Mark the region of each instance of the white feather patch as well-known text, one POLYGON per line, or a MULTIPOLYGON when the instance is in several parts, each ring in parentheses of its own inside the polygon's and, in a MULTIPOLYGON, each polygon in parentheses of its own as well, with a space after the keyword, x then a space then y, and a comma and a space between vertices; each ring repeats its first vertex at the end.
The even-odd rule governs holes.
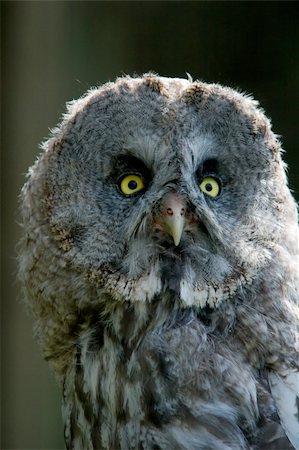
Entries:
POLYGON ((299 450, 299 413, 298 409, 299 395, 299 372, 293 372, 284 377, 274 373, 269 373, 269 381, 271 392, 275 402, 281 423, 290 441, 296 450, 299 450))
POLYGON ((134 287, 132 292, 130 292, 131 297, 134 297, 136 301, 151 301, 155 295, 159 294, 161 290, 161 280, 159 272, 159 268, 158 263, 152 266, 149 274, 147 274, 139 279, 134 287))

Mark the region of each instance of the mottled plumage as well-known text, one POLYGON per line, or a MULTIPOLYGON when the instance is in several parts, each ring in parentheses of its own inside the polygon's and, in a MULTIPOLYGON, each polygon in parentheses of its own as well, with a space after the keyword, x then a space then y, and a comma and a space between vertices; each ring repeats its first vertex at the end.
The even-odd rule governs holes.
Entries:
MULTIPOLYGON (((298 380, 298 230, 296 205, 287 186, 280 144, 263 112, 255 101, 229 88, 190 80, 164 78, 149 74, 139 78, 124 77, 93 90, 77 101, 71 102, 62 122, 43 146, 43 151, 30 173, 22 192, 23 236, 19 260, 25 298, 34 316, 36 333, 45 358, 50 362, 63 388, 63 413, 67 449, 136 449, 285 450, 293 448, 284 431, 298 449, 298 418, 289 425, 276 394, 291 379, 298 380)), ((291 403, 295 409, 295 391, 291 388, 291 403)))

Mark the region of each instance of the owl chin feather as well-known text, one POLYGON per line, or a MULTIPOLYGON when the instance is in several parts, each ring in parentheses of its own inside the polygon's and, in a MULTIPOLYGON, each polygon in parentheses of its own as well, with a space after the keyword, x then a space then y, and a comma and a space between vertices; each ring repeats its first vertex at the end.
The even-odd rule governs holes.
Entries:
POLYGON ((157 248, 155 244, 149 245, 149 240, 144 242, 140 238, 137 245, 133 243, 129 254, 124 257, 121 270, 117 267, 108 264, 103 267, 89 269, 87 277, 92 282, 113 295, 117 301, 142 302, 152 302, 154 298, 167 292, 169 296, 174 298, 184 308, 192 306, 196 309, 208 307, 213 308, 218 308, 222 301, 226 301, 234 296, 240 291, 249 287, 259 272, 270 260, 271 256, 268 250, 253 249, 250 253, 245 253, 242 262, 233 261, 228 262, 227 258, 204 248, 202 244, 198 245, 187 239, 181 243, 179 247, 173 245, 172 241, 161 241, 157 248), (138 265, 135 254, 132 258, 132 249, 138 254, 142 254, 142 263, 138 265), (144 248, 144 253, 136 252, 136 248, 144 248), (158 253, 159 257, 154 256, 158 253), (134 268, 130 267, 132 263, 134 268))
POLYGON ((247 287, 251 284, 254 274, 248 271, 246 277, 241 270, 238 274, 230 274, 221 281, 211 282, 199 278, 190 264, 183 264, 180 262, 174 262, 170 258, 167 265, 163 257, 163 264, 161 270, 161 259, 151 265, 149 272, 136 279, 127 280, 125 276, 108 269, 107 268, 98 270, 94 269, 88 271, 88 280, 108 293, 112 294, 116 301, 143 302, 151 302, 160 295, 167 293, 167 297, 174 298, 184 308, 192 306, 196 309, 204 308, 208 306, 212 308, 217 308, 223 300, 225 301, 234 296, 238 291, 247 287), (170 271, 168 263, 172 266, 170 271))

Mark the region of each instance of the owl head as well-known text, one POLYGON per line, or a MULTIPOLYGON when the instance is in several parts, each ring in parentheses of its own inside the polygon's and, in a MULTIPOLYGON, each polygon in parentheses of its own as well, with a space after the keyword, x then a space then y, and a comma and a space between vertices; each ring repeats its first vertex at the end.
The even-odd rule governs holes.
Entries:
MULTIPOLYGON (((54 343, 57 328, 68 331, 77 322, 81 309, 89 310, 103 303, 107 309, 120 304, 152 303, 162 296, 168 296, 180 308, 215 308, 234 297, 241 290, 246 290, 273 260, 282 267, 288 255, 295 262, 298 257, 296 206, 287 186, 284 165, 281 159, 280 144, 263 112, 252 98, 229 88, 188 79, 165 78, 150 74, 139 78, 124 77, 90 91, 80 99, 68 104, 68 111, 59 127, 54 130, 51 138, 43 144, 43 151, 29 173, 29 178, 22 191, 22 209, 25 232, 20 260, 20 272, 25 288, 25 295, 31 305, 43 334, 51 335, 54 343)), ((50 344, 52 354, 56 345, 50 344)))

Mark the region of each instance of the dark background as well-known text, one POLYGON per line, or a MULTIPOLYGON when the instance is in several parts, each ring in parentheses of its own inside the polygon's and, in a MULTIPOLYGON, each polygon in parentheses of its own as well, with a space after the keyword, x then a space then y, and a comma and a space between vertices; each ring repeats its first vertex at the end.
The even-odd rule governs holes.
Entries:
POLYGON ((60 416, 60 393, 52 375, 41 358, 31 333, 31 321, 21 304, 19 287, 16 281, 16 246, 20 233, 17 210, 17 197, 24 180, 24 175, 38 153, 38 143, 49 134, 49 127, 55 126, 64 110, 65 101, 78 97, 91 86, 96 86, 123 74, 142 73, 152 70, 166 76, 186 76, 186 72, 203 80, 223 83, 254 94, 272 120, 275 132, 280 134, 286 152, 285 159, 289 165, 290 185, 298 199, 299 185, 298 169, 299 65, 299 10, 297 2, 189 2, 182 1, 118 2, 26 2, 1 2, 2 116, 2 347, 2 419, 2 448, 17 449, 57 449, 63 447, 63 429, 60 416))

